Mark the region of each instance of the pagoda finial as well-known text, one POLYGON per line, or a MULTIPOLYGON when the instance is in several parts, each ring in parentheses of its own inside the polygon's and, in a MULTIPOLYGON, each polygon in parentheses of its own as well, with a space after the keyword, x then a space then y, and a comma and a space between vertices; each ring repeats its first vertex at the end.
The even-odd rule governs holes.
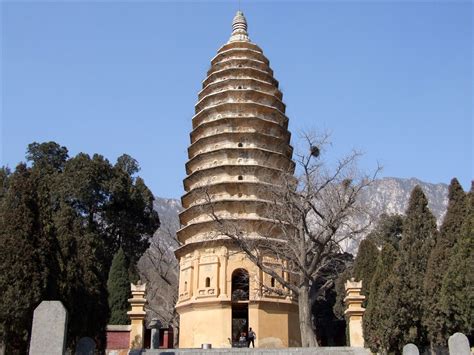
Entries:
POLYGON ((249 42, 250 40, 248 36, 247 29, 247 22, 245 17, 242 11, 238 10, 233 20, 232 25, 232 34, 229 40, 229 42, 233 42, 240 41, 249 42))

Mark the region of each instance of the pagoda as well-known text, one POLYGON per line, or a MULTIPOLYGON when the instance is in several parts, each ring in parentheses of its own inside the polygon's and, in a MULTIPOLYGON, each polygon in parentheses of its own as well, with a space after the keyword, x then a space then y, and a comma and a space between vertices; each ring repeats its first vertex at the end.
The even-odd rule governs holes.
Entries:
MULTIPOLYGON (((216 54, 199 93, 192 124, 191 143, 188 149, 187 176, 184 180, 185 193, 182 197, 183 211, 180 215, 181 228, 178 232, 178 238, 182 245, 176 252, 180 267, 178 300, 176 308, 180 316, 179 348, 195 348, 208 343, 215 348, 238 346, 240 336, 251 327, 256 334, 256 347, 279 347, 300 346, 300 340, 297 300, 290 296, 266 291, 266 286, 276 287, 274 279, 260 271, 246 256, 230 238, 220 234, 214 216, 233 224, 246 237, 255 239, 273 221, 265 215, 266 207, 270 203, 266 187, 274 184, 282 174, 294 171, 288 124, 281 92, 268 61, 260 48, 249 40, 246 18, 239 10, 233 20, 231 38, 216 54)), ((281 270, 281 265, 275 265, 275 270, 281 270)), ((266 263, 273 263, 270 256, 266 263)), ((282 277, 290 278, 282 271, 282 277)))

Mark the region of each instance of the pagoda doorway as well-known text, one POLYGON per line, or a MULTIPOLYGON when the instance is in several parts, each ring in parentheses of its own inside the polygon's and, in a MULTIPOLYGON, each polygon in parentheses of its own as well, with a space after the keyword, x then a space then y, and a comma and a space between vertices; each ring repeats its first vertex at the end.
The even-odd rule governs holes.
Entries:
POLYGON ((249 290, 249 275, 247 270, 243 269, 236 269, 232 274, 232 333, 231 338, 233 347, 246 347, 248 343, 239 340, 243 334, 248 335, 248 312, 249 290))

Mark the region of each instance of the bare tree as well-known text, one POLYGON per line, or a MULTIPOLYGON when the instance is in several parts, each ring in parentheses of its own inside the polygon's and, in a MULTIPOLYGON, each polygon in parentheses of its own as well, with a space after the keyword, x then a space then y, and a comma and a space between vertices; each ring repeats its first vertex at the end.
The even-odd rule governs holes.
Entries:
POLYGON ((315 325, 311 315, 311 310, 315 297, 311 295, 311 287, 317 280, 319 288, 315 294, 320 294, 333 285, 333 277, 321 284, 321 279, 332 266, 335 256, 341 253, 343 243, 365 231, 370 225, 354 227, 349 220, 357 215, 366 213, 364 207, 359 204, 357 197, 375 178, 380 168, 370 176, 361 174, 357 168, 357 161, 361 154, 356 150, 331 165, 323 159, 328 141, 328 135, 318 136, 304 133, 303 138, 305 149, 295 155, 296 173, 289 171, 271 184, 266 184, 265 191, 260 191, 267 201, 263 218, 272 223, 263 223, 256 236, 250 237, 244 233, 237 219, 229 219, 213 208, 213 195, 207 191, 202 190, 207 202, 207 208, 211 207, 210 217, 216 222, 217 228, 214 237, 227 237, 234 241, 253 263, 265 273, 271 276, 279 285, 264 285, 268 291, 279 293, 285 292, 298 299, 302 347, 318 347, 315 325), (272 263, 265 262, 271 257, 272 263))
POLYGON ((176 347, 179 328, 179 316, 175 308, 178 297, 178 284, 179 264, 173 252, 179 244, 176 238, 176 231, 179 226, 177 215, 169 216, 161 215, 162 224, 159 230, 155 234, 149 249, 145 253, 140 260, 139 264, 139 268, 141 279, 147 283, 147 303, 146 308, 148 322, 155 318, 159 320, 163 325, 172 326, 174 330, 174 342, 176 347))

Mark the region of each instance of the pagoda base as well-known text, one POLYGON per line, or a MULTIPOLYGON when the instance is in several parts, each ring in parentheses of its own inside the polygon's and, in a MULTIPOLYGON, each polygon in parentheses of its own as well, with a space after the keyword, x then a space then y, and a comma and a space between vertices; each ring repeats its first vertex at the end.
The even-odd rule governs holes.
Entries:
POLYGON ((299 326, 298 307, 294 303, 267 301, 250 301, 244 302, 216 301, 194 303, 176 307, 180 317, 179 348, 201 348, 202 344, 211 344, 213 348, 229 348, 243 345, 238 341, 241 331, 247 332, 250 326, 256 334, 255 346, 259 348, 279 348, 296 347, 301 345, 299 326))

